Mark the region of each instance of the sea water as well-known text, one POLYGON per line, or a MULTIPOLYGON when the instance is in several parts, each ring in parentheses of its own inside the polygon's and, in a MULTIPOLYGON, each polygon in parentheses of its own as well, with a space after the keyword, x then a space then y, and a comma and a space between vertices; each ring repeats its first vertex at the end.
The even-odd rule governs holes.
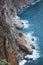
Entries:
POLYGON ((19 64, 22 65, 43 65, 43 1, 39 2, 27 8, 22 12, 18 15, 22 21, 22 22, 26 23, 25 26, 25 28, 20 30, 29 37, 30 37, 30 40, 33 36, 35 40, 36 41, 32 42, 32 43, 36 44, 36 48, 38 49, 34 50, 34 51, 33 55, 29 55, 31 56, 27 55, 27 57, 32 57, 33 59, 33 61, 29 62, 31 61, 27 62, 28 61, 24 60, 19 64))

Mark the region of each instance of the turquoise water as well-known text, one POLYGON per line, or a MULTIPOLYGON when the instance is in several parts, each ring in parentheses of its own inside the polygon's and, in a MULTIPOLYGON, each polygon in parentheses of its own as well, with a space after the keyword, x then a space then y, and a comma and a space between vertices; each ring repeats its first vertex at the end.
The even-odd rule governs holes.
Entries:
POLYGON ((27 65, 43 65, 43 2, 38 2, 37 4, 33 5, 26 9, 22 12, 19 14, 19 17, 22 19, 28 20, 30 22, 27 24, 30 24, 30 27, 25 29, 20 30, 25 33, 27 32, 28 33, 30 31, 34 31, 34 34, 33 35, 37 37, 39 37, 39 42, 37 43, 40 49, 40 58, 39 58, 36 60, 32 62, 24 64, 27 65))

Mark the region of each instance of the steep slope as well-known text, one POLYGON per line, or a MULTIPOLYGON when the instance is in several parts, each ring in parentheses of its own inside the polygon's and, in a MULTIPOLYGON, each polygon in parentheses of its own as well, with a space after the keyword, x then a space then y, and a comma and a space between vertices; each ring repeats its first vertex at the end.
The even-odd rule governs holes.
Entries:
MULTIPOLYGON (((19 65, 19 61, 23 58, 21 58, 22 53, 20 52, 23 52, 25 54, 32 54, 33 51, 30 45, 29 46, 30 49, 29 50, 26 44, 28 43, 25 42, 25 38, 22 38, 25 36, 21 33, 23 32, 21 32, 17 29, 16 28, 13 23, 12 18, 12 17, 16 17, 17 16, 17 12, 19 12, 22 8, 27 6, 29 3, 29 5, 36 0, 30 0, 32 1, 28 0, 0 0, 0 59, 6 59, 6 61, 10 63, 12 65, 19 65), (17 38, 18 38, 18 39, 17 40, 17 38), (23 42, 22 43, 22 41, 23 41, 23 42), (18 59, 19 59, 19 60, 18 61, 18 59)), ((14 19, 14 21, 15 21, 15 20, 14 19)), ((29 42, 29 44, 30 44, 30 43, 29 42)))

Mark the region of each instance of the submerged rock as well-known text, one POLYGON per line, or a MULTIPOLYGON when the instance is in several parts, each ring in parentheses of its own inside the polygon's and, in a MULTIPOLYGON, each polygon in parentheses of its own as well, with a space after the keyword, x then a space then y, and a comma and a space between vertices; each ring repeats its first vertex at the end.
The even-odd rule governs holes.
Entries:
POLYGON ((27 58, 29 57, 25 58, 24 59, 28 61, 30 61, 34 59, 32 58, 27 58))
POLYGON ((35 49, 35 45, 31 44, 32 49, 35 49))
POLYGON ((34 38, 30 39, 33 41, 34 41, 34 38))
POLYGON ((31 59, 27 58, 23 58, 28 61, 31 59))

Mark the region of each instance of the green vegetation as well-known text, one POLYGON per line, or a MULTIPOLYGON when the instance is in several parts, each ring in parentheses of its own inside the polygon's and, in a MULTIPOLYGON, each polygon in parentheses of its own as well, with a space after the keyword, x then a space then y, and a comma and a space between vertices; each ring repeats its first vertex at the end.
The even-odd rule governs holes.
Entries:
POLYGON ((1 60, 0 58, 0 65, 11 65, 5 60, 1 60))

